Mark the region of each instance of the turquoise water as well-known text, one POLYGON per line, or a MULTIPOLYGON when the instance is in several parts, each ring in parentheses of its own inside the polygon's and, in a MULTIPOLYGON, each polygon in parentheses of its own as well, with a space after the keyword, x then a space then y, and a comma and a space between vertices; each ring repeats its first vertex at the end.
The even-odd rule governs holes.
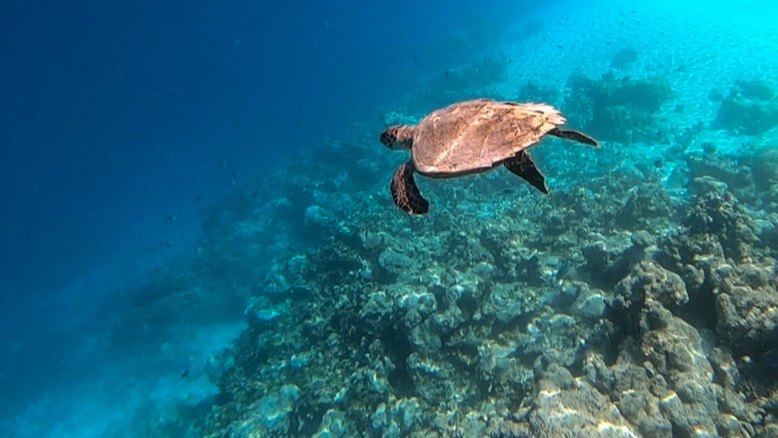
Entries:
POLYGON ((778 44, 778 6, 767 3, 595 0, 588 2, 551 1, 546 4, 410 2, 298 5, 236 3, 229 5, 139 3, 121 7, 95 2, 54 8, 31 2, 12 2, 2 7, 2 91, 2 206, 0 437, 337 437, 778 436, 778 44), (547 102, 563 112, 568 125, 600 140, 600 149, 547 137, 529 151, 550 188, 547 197, 504 169, 453 179, 414 178, 431 211, 410 217, 395 206, 388 188, 393 173, 410 155, 381 146, 378 135, 391 124, 416 124, 429 112, 456 102, 483 97, 521 102, 547 102))

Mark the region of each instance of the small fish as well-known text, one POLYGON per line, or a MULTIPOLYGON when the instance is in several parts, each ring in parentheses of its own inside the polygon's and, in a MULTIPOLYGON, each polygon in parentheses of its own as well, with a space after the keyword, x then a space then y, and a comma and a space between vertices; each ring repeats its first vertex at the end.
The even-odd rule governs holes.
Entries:
POLYGON ((165 218, 165 221, 170 222, 172 222, 177 220, 177 216, 175 215, 170 215, 165 218))
POLYGON ((764 353, 762 359, 767 367, 772 368, 778 368, 778 348, 775 348, 764 353))
POLYGON ((773 374, 778 370, 778 348, 774 348, 759 355, 758 358, 753 358, 749 356, 742 356, 743 365, 755 372, 773 374))
POLYGON ((161 246, 169 248, 173 247, 173 243, 169 241, 164 241, 160 243, 160 247, 161 246))
POLYGON ((185 369, 180 376, 181 379, 185 379, 189 374, 190 370, 189 369, 185 369))
POLYGON ((654 166, 661 169, 664 165, 663 161, 661 160, 655 160, 653 164, 654 164, 654 166))

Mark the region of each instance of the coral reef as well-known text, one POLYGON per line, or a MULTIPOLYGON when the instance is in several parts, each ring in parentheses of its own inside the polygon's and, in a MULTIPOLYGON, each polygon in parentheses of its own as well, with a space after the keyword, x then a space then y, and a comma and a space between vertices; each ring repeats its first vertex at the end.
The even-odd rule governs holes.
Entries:
POLYGON ((518 100, 532 102, 548 102, 553 103, 557 101, 560 95, 559 91, 548 87, 546 87, 541 84, 534 81, 528 81, 522 85, 517 98, 518 100))
POLYGON ((657 113, 663 104, 673 98, 673 93, 667 80, 660 76, 640 80, 629 77, 617 77, 612 73, 607 73, 597 80, 578 75, 571 75, 568 80, 568 87, 572 90, 562 106, 568 113, 577 115, 571 119, 601 140, 625 143, 640 141, 666 142, 669 138, 667 133, 663 130, 657 113))
POLYGON ((714 125, 716 128, 728 130, 736 134, 751 135, 760 135, 778 126, 778 100, 772 87, 768 84, 759 80, 738 80, 731 88, 728 95, 722 99, 714 125))
MULTIPOLYGON (((560 147, 552 138, 532 152, 548 174, 551 196, 542 197, 513 175, 501 171, 448 181, 419 180, 436 209, 422 219, 397 213, 385 187, 398 160, 369 136, 359 133, 303 154, 271 176, 275 187, 241 195, 228 219, 213 219, 211 239, 204 242, 190 265, 211 282, 229 282, 228 292, 243 304, 247 327, 231 347, 208 360, 205 373, 220 390, 201 420, 200 436, 432 437, 681 436, 775 436, 778 428, 778 246, 777 155, 768 148, 745 147, 731 151, 703 141, 699 151, 678 154, 673 165, 683 168, 684 190, 670 190, 663 167, 637 153, 625 157, 624 148, 613 147, 595 151, 560 147)), ((660 109, 674 95, 665 80, 616 79, 611 73, 598 80, 572 76, 565 103, 573 123, 613 142, 671 141, 661 128, 660 109)), ((771 96, 760 84, 740 83, 738 99, 763 99, 771 96)), ((406 111, 384 113, 385 124, 414 122, 420 114, 406 111)), ((551 100, 553 92, 528 83, 523 94, 551 100)), ((706 127, 696 125, 672 140, 689 143, 706 127)), ((187 279, 172 275, 164 284, 174 290, 186 290, 187 279)))
MULTIPOLYGON (((293 227, 322 227, 325 240, 311 240, 303 253, 279 254, 245 312, 250 326, 231 348, 215 358, 212 376, 222 390, 204 427, 206 436, 261 434, 265 436, 512 436, 561 436, 576 430, 576 436, 752 436, 770 433, 776 404, 776 385, 764 379, 773 362, 778 316, 776 252, 766 239, 775 234, 775 219, 755 217, 717 176, 731 177, 716 170, 733 166, 710 159, 694 168, 691 196, 685 200, 671 198, 654 179, 641 183, 629 176, 595 179, 572 185, 576 172, 559 179, 553 198, 504 196, 503 183, 522 184, 510 175, 490 175, 429 185, 426 192, 442 207, 457 211, 456 222, 447 215, 433 215, 420 221, 390 214, 392 204, 373 195, 385 189, 380 181, 352 199, 350 210, 331 210, 323 220, 300 220, 293 227), (490 191, 502 198, 489 203, 480 195, 490 191), (762 390, 744 395, 752 385, 761 385, 762 390)), ((300 192, 319 177, 308 172, 308 182, 286 176, 290 190, 300 192)), ((320 193, 314 205, 336 205, 339 193, 320 193)), ((733 176, 747 186, 753 178, 733 176)), ((300 217, 310 216, 309 208, 298 209, 300 217)))

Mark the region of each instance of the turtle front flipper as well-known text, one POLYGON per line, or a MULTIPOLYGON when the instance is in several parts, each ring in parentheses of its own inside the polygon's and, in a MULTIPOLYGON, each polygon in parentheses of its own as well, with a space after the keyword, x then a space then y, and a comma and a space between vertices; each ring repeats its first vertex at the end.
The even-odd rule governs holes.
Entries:
POLYGON ((412 214, 426 214, 429 209, 429 202, 423 198, 415 182, 413 175, 414 170, 412 163, 408 162, 397 168, 390 184, 390 189, 393 200, 398 207, 407 213, 412 214))
POLYGON ((555 128, 547 133, 560 138, 578 142, 596 147, 600 146, 598 141, 590 136, 583 133, 579 131, 569 129, 555 128))
POLYGON ((511 172, 524 179, 530 184, 545 194, 549 194, 549 191, 545 181, 545 178, 532 159, 528 152, 522 151, 504 162, 504 166, 511 172))

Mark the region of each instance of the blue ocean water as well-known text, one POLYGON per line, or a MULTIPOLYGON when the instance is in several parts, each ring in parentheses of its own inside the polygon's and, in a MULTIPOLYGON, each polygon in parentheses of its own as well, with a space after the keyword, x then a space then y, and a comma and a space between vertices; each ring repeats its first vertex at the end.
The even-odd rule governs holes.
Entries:
MULTIPOLYGON (((85 0, 61 6, 41 1, 9 1, 0 6, 0 252, 0 436, 311 436, 396 436, 433 431, 443 437, 455 430, 471 436, 537 436, 545 414, 541 383, 551 372, 536 363, 556 363, 615 402, 616 386, 587 374, 599 353, 608 367, 631 345, 643 352, 624 362, 637 366, 658 356, 637 328, 653 315, 700 346, 706 383, 715 381, 722 400, 741 394, 750 404, 706 411, 695 422, 664 413, 654 429, 620 402, 621 416, 580 420, 604 435, 604 423, 645 437, 668 424, 681 435, 690 422, 735 437, 723 417, 732 416, 746 433, 776 433, 775 349, 778 345, 777 237, 778 8, 770 3, 672 1, 429 1, 284 3, 275 1, 229 3, 138 2, 122 5, 85 0), (553 193, 547 201, 504 172, 441 182, 415 178, 433 206, 428 218, 407 218, 392 204, 388 186, 393 170, 408 157, 381 147, 377 135, 391 123, 415 123, 429 111, 461 100, 484 97, 558 105, 572 126, 600 139, 601 151, 550 141, 532 152, 553 193), (653 308, 622 307, 628 280, 648 275, 650 264, 685 285, 686 301, 657 296, 674 319, 653 308), (355 387, 369 369, 387 388, 374 397, 332 386, 333 378, 311 381, 338 358, 340 378, 355 387), (335 352, 352 350, 386 357, 361 368, 335 352), (431 391, 436 372, 458 383, 448 394, 431 391), (449 332, 422 324, 452 317, 449 332), (727 387, 728 360, 743 373, 727 387), (641 249, 638 259, 617 250, 630 242, 641 249), (444 312, 447 294, 458 295, 450 313, 444 312), (557 363, 537 351, 560 350, 557 363), (582 340, 579 346, 553 341, 554 337, 582 340), (610 267, 598 272, 596 250, 610 267), (325 327, 314 323, 329 314, 335 318, 325 327), (461 409, 443 420, 432 413, 461 409), (294 326, 327 336, 300 335, 294 326), (515 434, 502 425, 514 418, 515 434), (524 403, 535 411, 516 414, 524 403), (475 412, 491 420, 479 424, 475 412)), ((672 366, 650 368, 668 382, 656 396, 665 403, 673 392, 690 405, 696 400, 672 366)))

